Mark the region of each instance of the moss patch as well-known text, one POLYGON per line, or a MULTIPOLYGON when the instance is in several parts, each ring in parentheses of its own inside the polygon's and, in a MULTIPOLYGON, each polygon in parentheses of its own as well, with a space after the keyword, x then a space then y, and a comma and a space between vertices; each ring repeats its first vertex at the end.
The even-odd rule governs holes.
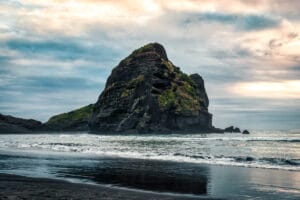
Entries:
POLYGON ((140 75, 135 78, 129 81, 131 82, 128 83, 128 87, 130 88, 134 88, 140 83, 144 81, 145 79, 144 75, 140 75))
POLYGON ((167 67, 169 71, 174 72, 175 70, 174 66, 173 65, 170 61, 165 61, 167 60, 162 59, 163 64, 167 67))
POLYGON ((129 65, 132 60, 133 59, 129 56, 130 57, 125 58, 122 62, 126 65, 129 65))
POLYGON ((170 70, 176 74, 175 77, 175 81, 174 81, 169 89, 164 91, 158 98, 160 106, 165 110, 170 110, 175 109, 173 110, 177 113, 181 113, 188 114, 193 113, 201 109, 201 105, 200 104, 201 100, 197 94, 196 89, 195 83, 193 81, 189 76, 184 73, 180 71, 181 70, 170 63, 166 61, 164 63, 168 68, 170 70), (177 82, 179 82, 182 84, 177 84, 177 82))
POLYGON ((152 44, 150 44, 152 43, 148 44, 134 51, 133 51, 132 55, 133 53, 133 55, 138 54, 148 49, 152 48, 152 44))
POLYGON ((161 107, 165 110, 170 110, 175 109, 173 110, 177 113, 182 113, 189 114, 194 112, 200 109, 200 105, 198 100, 193 97, 187 92, 183 88, 179 87, 175 93, 172 88, 165 91, 159 96, 159 103, 161 107))
POLYGON ((159 97, 159 101, 160 105, 164 108, 168 108, 176 105, 177 100, 176 97, 175 93, 171 90, 173 89, 171 89, 164 91, 159 97))
POLYGON ((145 78, 144 75, 140 75, 135 78, 126 83, 127 82, 123 83, 123 86, 126 86, 124 87, 122 87, 121 94, 121 98, 125 98, 129 96, 132 92, 134 88, 135 89, 139 84, 143 82, 145 78))
POLYGON ((130 90, 124 89, 121 94, 121 97, 124 98, 128 96, 129 96, 130 92, 128 91, 130 90))

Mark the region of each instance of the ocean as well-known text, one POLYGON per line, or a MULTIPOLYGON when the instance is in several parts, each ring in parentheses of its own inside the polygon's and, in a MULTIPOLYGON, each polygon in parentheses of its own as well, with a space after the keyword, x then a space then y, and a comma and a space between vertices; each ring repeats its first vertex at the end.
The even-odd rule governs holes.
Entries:
POLYGON ((0 135, 0 173, 5 173, 37 177, 55 178, 90 184, 103 184, 134 189, 158 192, 176 193, 230 199, 271 199, 300 199, 300 131, 295 129, 290 131, 253 131, 248 135, 237 133, 215 134, 171 134, 165 135, 161 134, 141 135, 99 135, 84 133, 73 133, 69 132, 46 134, 6 134, 0 135))

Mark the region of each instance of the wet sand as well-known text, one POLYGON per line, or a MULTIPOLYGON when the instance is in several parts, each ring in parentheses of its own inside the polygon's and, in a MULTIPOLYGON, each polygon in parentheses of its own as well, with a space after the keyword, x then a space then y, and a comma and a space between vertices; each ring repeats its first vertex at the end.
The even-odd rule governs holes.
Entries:
POLYGON ((277 199, 296 200, 300 199, 300 171, 294 171, 271 169, 238 167, 236 166, 224 166, 157 160, 134 159, 115 157, 90 156, 86 155, 80 157, 69 155, 38 155, 30 154, 19 155, 0 153, 0 199, 147 199, 210 199, 214 198, 235 200, 246 199, 277 199), (44 178, 26 178, 28 177, 46 177, 44 178), (14 174, 16 175, 8 175, 4 173, 14 174), (77 183, 71 183, 66 181, 71 181, 77 183))
POLYGON ((4 174, 0 174, 0 199, 10 199, 23 200, 28 199, 32 200, 43 199, 74 199, 72 200, 90 199, 113 200, 118 199, 139 200, 137 199, 149 200, 153 200, 157 199, 162 200, 177 200, 204 199, 208 198, 203 198, 197 197, 172 194, 162 194, 151 192, 137 191, 105 186, 97 185, 86 184, 72 183, 64 181, 52 179, 36 178, 31 178, 23 176, 12 175, 4 174))

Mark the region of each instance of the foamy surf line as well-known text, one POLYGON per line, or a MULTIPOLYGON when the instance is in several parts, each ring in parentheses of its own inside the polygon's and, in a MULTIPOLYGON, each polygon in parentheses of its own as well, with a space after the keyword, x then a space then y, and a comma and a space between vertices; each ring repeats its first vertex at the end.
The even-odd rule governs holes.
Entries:
MULTIPOLYGON (((77 136, 83 138, 88 137, 92 137, 95 139, 109 141, 116 141, 116 139, 119 141, 126 141, 130 140, 139 141, 207 141, 211 140, 222 141, 253 141, 253 142, 257 141, 284 142, 291 142, 300 143, 300 141, 299 137, 292 138, 284 137, 275 137, 245 136, 237 136, 238 134, 236 133, 232 134, 228 133, 230 134, 226 134, 226 136, 232 136, 230 137, 225 137, 221 134, 221 137, 215 137, 211 136, 214 134, 201 134, 204 136, 199 137, 196 135, 172 135, 174 134, 169 135, 161 136, 163 135, 158 136, 146 135, 145 136, 141 135, 113 135, 113 137, 110 135, 99 135, 85 134, 79 135, 77 136), (208 135, 211 137, 206 137, 208 135)), ((73 137, 73 135, 62 134, 64 135, 59 135, 59 137, 64 138, 73 137)))
POLYGON ((69 157, 67 156, 76 157, 87 157, 93 159, 91 160, 97 159, 95 160, 101 159, 101 157, 133 159, 163 161, 179 162, 188 163, 203 164, 225 166, 232 166, 253 168, 272 169, 284 170, 293 171, 300 171, 300 160, 275 158, 264 158, 242 157, 224 157, 202 156, 188 156, 176 153, 172 155, 141 154, 136 152, 98 152, 86 150, 81 152, 75 151, 54 151, 28 150, 19 150, 17 151, 12 149, 10 150, 6 149, 4 150, 0 150, 0 154, 4 155, 25 156, 33 157, 35 156, 51 156, 54 160, 55 158, 60 159, 60 157, 69 157), (21 153, 22 155, 18 154, 21 153))
POLYGON ((103 157, 111 157, 134 159, 157 160, 190 163, 236 166, 246 167, 276 169, 300 171, 300 156, 299 152, 300 144, 300 135, 298 132, 280 131, 259 131, 246 135, 238 134, 234 133, 230 134, 176 134, 164 135, 160 134, 144 135, 99 135, 83 133, 74 135, 69 133, 55 134, 31 134, 9 135, 0 135, 0 149, 18 153, 30 152, 30 154, 37 154, 42 157, 53 154, 53 158, 58 157, 62 155, 71 156, 87 157, 88 156, 100 158, 103 157))

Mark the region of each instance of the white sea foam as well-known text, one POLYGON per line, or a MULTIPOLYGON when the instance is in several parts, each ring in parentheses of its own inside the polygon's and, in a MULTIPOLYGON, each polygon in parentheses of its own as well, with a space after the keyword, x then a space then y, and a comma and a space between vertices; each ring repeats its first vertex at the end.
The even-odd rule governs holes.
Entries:
POLYGON ((236 166, 265 168, 269 168, 300 171, 300 135, 293 132, 254 132, 249 135, 233 134, 207 134, 179 135, 175 134, 169 135, 93 135, 84 133, 82 134, 45 134, 23 135, 0 135, 0 150, 16 150, 37 152, 48 154, 52 152, 59 153, 73 153, 81 155, 90 154, 100 156, 110 156, 128 158, 147 159, 173 161, 236 166))

